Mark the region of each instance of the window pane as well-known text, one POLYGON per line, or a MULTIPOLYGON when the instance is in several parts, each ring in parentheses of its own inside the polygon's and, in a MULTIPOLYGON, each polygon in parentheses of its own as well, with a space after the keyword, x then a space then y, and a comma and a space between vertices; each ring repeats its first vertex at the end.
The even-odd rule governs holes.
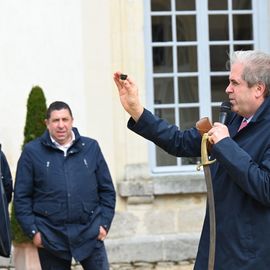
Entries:
POLYGON ((233 7, 233 9, 236 10, 242 10, 240 9, 251 10, 252 8, 252 1, 250 0, 234 0, 232 1, 233 7))
POLYGON ((211 76, 211 101, 214 102, 222 102, 222 101, 227 99, 227 95, 225 92, 226 89, 228 85, 228 76, 211 76))
MULTIPOLYGON (((156 165, 159 166, 164 166, 175 165, 177 164, 176 157, 170 155, 163 150, 156 146, 156 165)), ((155 109, 155 115, 167 120, 170 124, 175 124, 174 109, 155 109)))
POLYGON ((175 122, 175 118, 174 109, 155 109, 154 114, 157 116, 166 120, 171 124, 174 124, 175 122))
POLYGON ((235 45, 234 47, 234 51, 239 50, 253 50, 254 48, 254 46, 252 45, 235 45))
POLYGON ((176 157, 169 154, 162 149, 157 146, 155 146, 156 152, 156 165, 159 166, 173 166, 177 165, 177 161, 176 157))
POLYGON ((233 26, 234 40, 252 40, 253 38, 253 33, 252 28, 253 24, 252 19, 252 15, 245 14, 247 15, 234 15, 233 18, 233 26))
POLYGON ((153 67, 154 73, 158 73, 163 72, 163 73, 172 72, 173 70, 172 47, 153 47, 153 67))
POLYGON ((219 120, 220 106, 218 107, 212 107, 212 123, 220 121, 219 120))
POLYGON ((170 11, 171 9, 171 0, 151 0, 151 10, 154 11, 170 11))
POLYGON ((227 10, 228 6, 227 5, 227 0, 209 0, 208 3, 208 9, 211 10, 227 10))
POLYGON ((178 62, 178 72, 196 72, 197 70, 197 47, 195 46, 187 46, 185 47, 179 47, 177 48, 178 56, 177 58, 178 62))
POLYGON ((177 30, 177 41, 195 41, 197 40, 196 33, 196 17, 193 15, 186 15, 184 16, 176 16, 177 30))
POLYGON ((192 103, 197 102, 199 101, 198 92, 198 78, 196 77, 179 77, 178 80, 178 87, 179 103, 192 103))
POLYGON ((179 11, 194 10, 196 9, 195 0, 176 0, 176 10, 179 11))
MULTIPOLYGON (((159 166, 173 166, 177 165, 177 160, 175 156, 170 155, 166 152, 157 146, 155 146, 156 152, 156 165, 159 166)), ((155 111, 155 115, 167 120, 170 124, 175 124, 174 109, 156 109, 155 111)))
POLYGON ((228 40, 229 38, 228 18, 228 16, 226 15, 209 15, 209 36, 210 40, 228 40))
POLYGON ((181 158, 182 164, 183 165, 196 165, 200 164, 200 162, 201 158, 199 157, 190 157, 188 158, 181 158))
POLYGON ((199 118, 199 108, 181 108, 179 109, 180 119, 180 129, 183 130, 193 127, 195 127, 195 125, 199 118))
POLYGON ((226 63, 228 59, 229 48, 230 47, 226 45, 216 46, 212 45, 214 46, 210 46, 210 61, 211 71, 226 71, 226 63))
POLYGON ((172 40, 171 21, 171 16, 152 16, 152 41, 155 42, 161 42, 170 41, 172 40))
POLYGON ((173 78, 155 78, 154 81, 154 102, 155 104, 174 103, 174 95, 173 78))
MULTIPOLYGON (((155 145, 156 153, 156 165, 159 166, 168 166, 177 165, 177 161, 176 157, 170 155, 163 150, 156 146, 155 145)), ((174 124, 175 122, 175 120, 174 109, 156 109, 154 113, 161 118, 166 119, 170 124, 174 124)))
MULTIPOLYGON (((181 108, 179 109, 180 119, 180 126, 181 130, 184 130, 189 128, 194 127, 199 118, 199 109, 197 108, 181 108)), ((192 157, 188 157, 190 158, 181 158, 181 161, 182 165, 187 165, 198 164, 198 163, 200 160, 200 158, 192 157)))

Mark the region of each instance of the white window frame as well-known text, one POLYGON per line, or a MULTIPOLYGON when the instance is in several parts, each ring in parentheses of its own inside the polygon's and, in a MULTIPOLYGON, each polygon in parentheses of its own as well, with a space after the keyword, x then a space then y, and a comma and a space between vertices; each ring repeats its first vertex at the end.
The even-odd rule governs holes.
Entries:
MULTIPOLYGON (((196 14, 197 37, 197 41, 191 42, 185 42, 185 46, 192 44, 197 45, 198 51, 198 74, 199 96, 199 103, 194 103, 195 106, 199 104, 200 118, 207 116, 211 119, 212 117, 211 107, 221 105, 211 102, 211 95, 210 91, 204 91, 210 89, 210 62, 209 51, 208 49, 210 44, 224 44, 229 45, 231 49, 234 43, 231 39, 232 33, 229 33, 230 38, 230 42, 216 41, 218 42, 209 41, 208 32, 202 29, 208 29, 208 14, 229 14, 229 24, 230 26, 233 12, 229 11, 231 6, 228 7, 228 11, 212 12, 208 10, 208 0, 196 0, 196 10, 188 13, 189 14, 196 14)), ((254 48, 270 53, 270 35, 269 30, 270 18, 270 0, 252 0, 253 14, 253 26, 254 48)), ((153 112, 155 108, 170 108, 167 106, 154 106, 153 76, 152 59, 151 26, 151 0, 145 0, 145 27, 146 73, 146 105, 149 110, 153 112)), ((149 164, 152 173, 166 174, 171 173, 192 173, 196 172, 197 165, 167 166, 163 166, 157 167, 155 164, 156 155, 154 143, 149 142, 149 164)), ((174 76, 174 83, 175 85, 174 92, 176 99, 174 100, 178 100, 178 83, 176 69, 177 61, 173 61, 174 63, 173 70, 175 71, 169 74, 174 76)), ((176 29, 175 16, 172 16, 172 32, 173 40, 176 40, 176 29)), ((178 42, 163 42, 159 45, 173 45, 178 44, 178 42)), ((178 113, 175 113, 175 120, 177 124, 179 122, 178 113)), ((172 11, 166 12, 167 13, 162 12, 163 15, 171 15, 172 11)), ((228 72, 220 72, 219 75, 228 75, 228 72)), ((172 10, 174 4, 175 0, 171 0, 172 10)), ((186 12, 175 12, 174 14, 182 14, 186 12)), ((176 50, 176 46, 173 46, 173 50, 176 50)), ((185 107, 184 103, 179 107, 185 107)), ((177 158, 177 164, 179 164, 179 158, 177 158)), ((228 0, 229 5, 232 0, 228 0)), ((190 102, 187 107, 191 107, 190 102)), ((245 11, 240 11, 241 13, 245 13, 245 11)), ((158 12, 153 12, 157 15, 158 15, 158 12)), ((156 41, 154 45, 158 45, 156 41)), ((216 71, 214 75, 218 75, 216 71)))

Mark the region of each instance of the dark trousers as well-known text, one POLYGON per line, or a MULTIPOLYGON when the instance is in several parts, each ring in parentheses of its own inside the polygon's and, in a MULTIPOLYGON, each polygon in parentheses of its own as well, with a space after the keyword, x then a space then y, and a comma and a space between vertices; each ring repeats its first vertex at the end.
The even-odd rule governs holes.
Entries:
MULTIPOLYGON (((90 256, 80 262, 84 270, 109 270, 109 265, 107 255, 104 244, 94 249, 90 256)), ((70 270, 71 268, 71 260, 66 260, 58 257, 54 255, 50 252, 43 248, 39 248, 38 251, 41 266, 42 270, 70 270)))

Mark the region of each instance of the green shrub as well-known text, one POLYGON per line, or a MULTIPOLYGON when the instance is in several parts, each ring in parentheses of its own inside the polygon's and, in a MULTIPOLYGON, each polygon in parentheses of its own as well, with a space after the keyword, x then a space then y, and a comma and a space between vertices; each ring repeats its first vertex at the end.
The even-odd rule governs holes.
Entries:
MULTIPOLYGON (((39 86, 34 86, 31 91, 28 97, 27 104, 27 110, 26 121, 24 129, 24 141, 22 147, 23 148, 25 144, 35 139, 43 134, 46 129, 46 126, 44 121, 46 117, 46 109, 47 111, 46 100, 43 91, 39 86)), ((21 243, 30 242, 30 238, 26 235, 25 235, 16 219, 14 211, 14 207, 12 203, 11 212, 11 227, 13 243, 17 244, 21 243)))

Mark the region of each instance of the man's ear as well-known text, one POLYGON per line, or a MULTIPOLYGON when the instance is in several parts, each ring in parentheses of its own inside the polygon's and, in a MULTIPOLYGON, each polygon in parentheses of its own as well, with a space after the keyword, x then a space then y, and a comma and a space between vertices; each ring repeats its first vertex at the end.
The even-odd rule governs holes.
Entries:
POLYGON ((258 97, 258 98, 265 95, 266 87, 264 83, 260 82, 258 82, 256 88, 256 97, 258 97))

